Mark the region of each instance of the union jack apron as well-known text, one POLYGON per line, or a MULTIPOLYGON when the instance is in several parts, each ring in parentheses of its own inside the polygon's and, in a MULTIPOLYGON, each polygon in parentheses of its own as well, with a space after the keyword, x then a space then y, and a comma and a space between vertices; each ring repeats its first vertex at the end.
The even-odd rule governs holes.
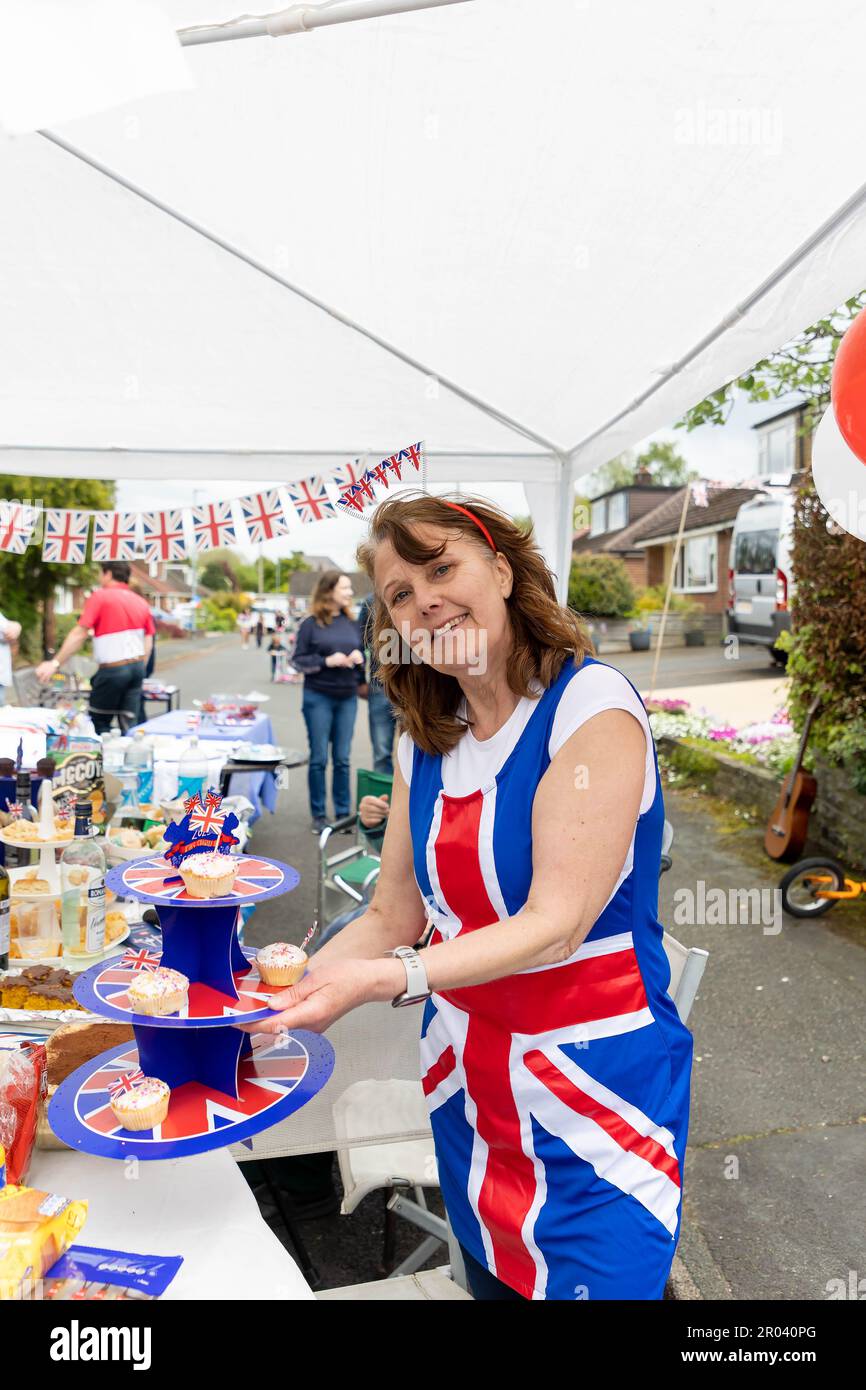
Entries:
MULTIPOLYGON (((687 1134, 692 1041, 668 993, 669 970, 657 914, 659 865, 664 812, 657 765, 653 805, 638 818, 629 870, 579 949, 561 965, 534 968, 494 982, 433 994, 424 1007, 421 1044, 423 1086, 430 1112, 443 1197, 456 1238, 495 1276, 529 1299, 661 1299, 672 1261, 680 1223, 682 1174, 687 1134)), ((435 927, 433 944, 517 913, 527 902, 532 874, 531 814, 535 791, 549 764, 548 746, 557 705, 568 683, 594 662, 589 657, 577 671, 570 659, 536 706, 517 744, 495 778, 467 796, 451 797, 443 792, 441 758, 414 748, 409 794, 415 877, 435 927)))

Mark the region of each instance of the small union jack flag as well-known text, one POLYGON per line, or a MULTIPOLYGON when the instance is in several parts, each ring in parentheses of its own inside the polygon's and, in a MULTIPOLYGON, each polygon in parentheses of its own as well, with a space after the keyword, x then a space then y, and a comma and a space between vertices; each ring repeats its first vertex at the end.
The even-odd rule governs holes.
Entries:
POLYGON ((146 513, 142 514, 143 531, 143 552, 145 560, 183 560, 187 553, 181 509, 174 509, 169 511, 146 513))
POLYGON ((86 559, 90 520, 90 514, 60 509, 46 509, 45 516, 42 559, 47 562, 56 563, 83 564, 86 559))
POLYGON ((118 963, 119 968, 136 970, 155 971, 159 966, 160 956, 143 948, 125 952, 118 963))
POLYGON ((359 457, 348 463, 337 466, 331 475, 330 481, 342 492, 347 488, 358 482, 365 472, 363 462, 359 457))
POLYGON ((236 528, 232 512, 232 505, 230 501, 221 501, 192 507, 191 511, 195 546, 196 551, 203 551, 233 545, 237 539, 236 528))
POLYGON ((107 1089, 110 1095, 114 1096, 133 1091, 138 1084, 145 1079, 142 1070, 138 1069, 124 1073, 108 1085, 107 1089))
POLYGON ((368 499, 360 482, 353 485, 344 492, 337 505, 345 512, 352 510, 362 512, 368 499))
POLYGON ((423 459, 423 441, 419 441, 414 444, 401 449, 398 456, 399 460, 410 462, 417 471, 423 459))
POLYGON ((287 533, 289 529, 278 489, 272 489, 257 495, 240 498, 240 504, 249 539, 252 544, 259 544, 287 533))
POLYGON ((130 560, 135 556, 137 540, 135 514, 106 511, 94 513, 94 528, 91 552, 91 558, 95 561, 130 560))
POLYGON ((189 811, 189 827, 195 838, 205 836, 209 837, 222 831, 226 817, 226 813, 220 813, 218 806, 210 805, 196 807, 189 811))
POLYGON ((336 510, 329 497, 323 477, 319 475, 298 482, 286 484, 286 491, 302 522, 307 523, 329 518, 337 515, 336 510))
POLYGON ((388 461, 384 460, 374 467, 368 470, 366 477, 369 482, 381 485, 388 489, 390 480, 389 475, 388 461))
POLYGON ((0 501, 0 551, 13 554, 23 554, 29 544, 38 516, 37 510, 25 504, 14 502, 0 501))

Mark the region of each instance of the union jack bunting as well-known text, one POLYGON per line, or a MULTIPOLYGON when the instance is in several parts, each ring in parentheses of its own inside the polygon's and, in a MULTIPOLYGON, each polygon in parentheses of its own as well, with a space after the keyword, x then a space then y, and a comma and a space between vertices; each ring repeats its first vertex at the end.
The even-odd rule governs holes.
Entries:
POLYGON ((143 533, 143 552, 145 560, 180 560, 186 558, 187 552, 181 509, 174 509, 169 511, 142 513, 143 533))
POLYGON ((194 544, 196 551, 204 551, 232 545, 236 542, 237 534, 230 501, 221 501, 192 507, 191 511, 194 537, 194 544))
POLYGON ((239 499, 244 521, 250 543, 259 544, 288 533, 289 528, 278 489, 273 489, 262 493, 239 499))
POLYGON ((330 481, 342 492, 360 480, 365 471, 362 459, 357 458, 348 463, 336 466, 330 477, 330 481))
POLYGON ((134 513, 105 511, 95 513, 91 557, 95 561, 130 560, 135 556, 137 538, 136 533, 136 517, 134 513))
POLYGON ((108 1084, 107 1088, 110 1095, 115 1096, 127 1092, 133 1091, 138 1083, 144 1080, 143 1071, 139 1068, 122 1074, 108 1084))
POLYGON ((89 513, 85 513, 58 509, 47 509, 44 514, 44 531, 42 557, 44 561, 55 563, 83 564, 86 559, 90 520, 89 513))
POLYGON ((38 516, 38 510, 23 503, 0 501, 0 551, 13 554, 20 554, 24 553, 30 541, 38 516))
POLYGON ((380 484, 388 489, 390 480, 389 473, 388 461, 382 460, 375 468, 370 468, 365 476, 368 481, 372 484, 380 484))
POLYGON ((408 446, 400 450, 398 457, 400 461, 410 462, 417 471, 423 459, 423 441, 419 441, 414 444, 408 446))
POLYGON ((346 490, 336 505, 345 513, 362 512, 366 503, 365 493, 360 483, 356 483, 346 490))
POLYGON ((286 492, 302 522, 307 523, 330 518, 338 514, 328 495, 325 480, 318 475, 298 482, 286 484, 286 492))

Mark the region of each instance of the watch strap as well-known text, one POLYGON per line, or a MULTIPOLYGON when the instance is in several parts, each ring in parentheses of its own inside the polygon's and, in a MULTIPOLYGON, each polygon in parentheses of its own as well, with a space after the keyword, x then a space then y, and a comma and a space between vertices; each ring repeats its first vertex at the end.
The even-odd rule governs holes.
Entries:
POLYGON ((404 946, 385 953, 401 960, 406 970, 407 982, 406 990, 397 996, 391 1003, 395 1007, 429 998, 430 992, 424 965, 418 953, 411 947, 404 946))

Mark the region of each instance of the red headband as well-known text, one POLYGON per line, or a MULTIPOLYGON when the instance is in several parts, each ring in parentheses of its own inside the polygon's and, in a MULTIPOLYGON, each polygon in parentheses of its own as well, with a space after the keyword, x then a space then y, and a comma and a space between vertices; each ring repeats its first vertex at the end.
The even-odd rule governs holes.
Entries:
POLYGON ((441 499, 447 507, 462 513, 474 523, 482 533, 493 551, 496 553, 496 547, 488 530, 482 522, 472 513, 464 507, 458 504, 441 499))

